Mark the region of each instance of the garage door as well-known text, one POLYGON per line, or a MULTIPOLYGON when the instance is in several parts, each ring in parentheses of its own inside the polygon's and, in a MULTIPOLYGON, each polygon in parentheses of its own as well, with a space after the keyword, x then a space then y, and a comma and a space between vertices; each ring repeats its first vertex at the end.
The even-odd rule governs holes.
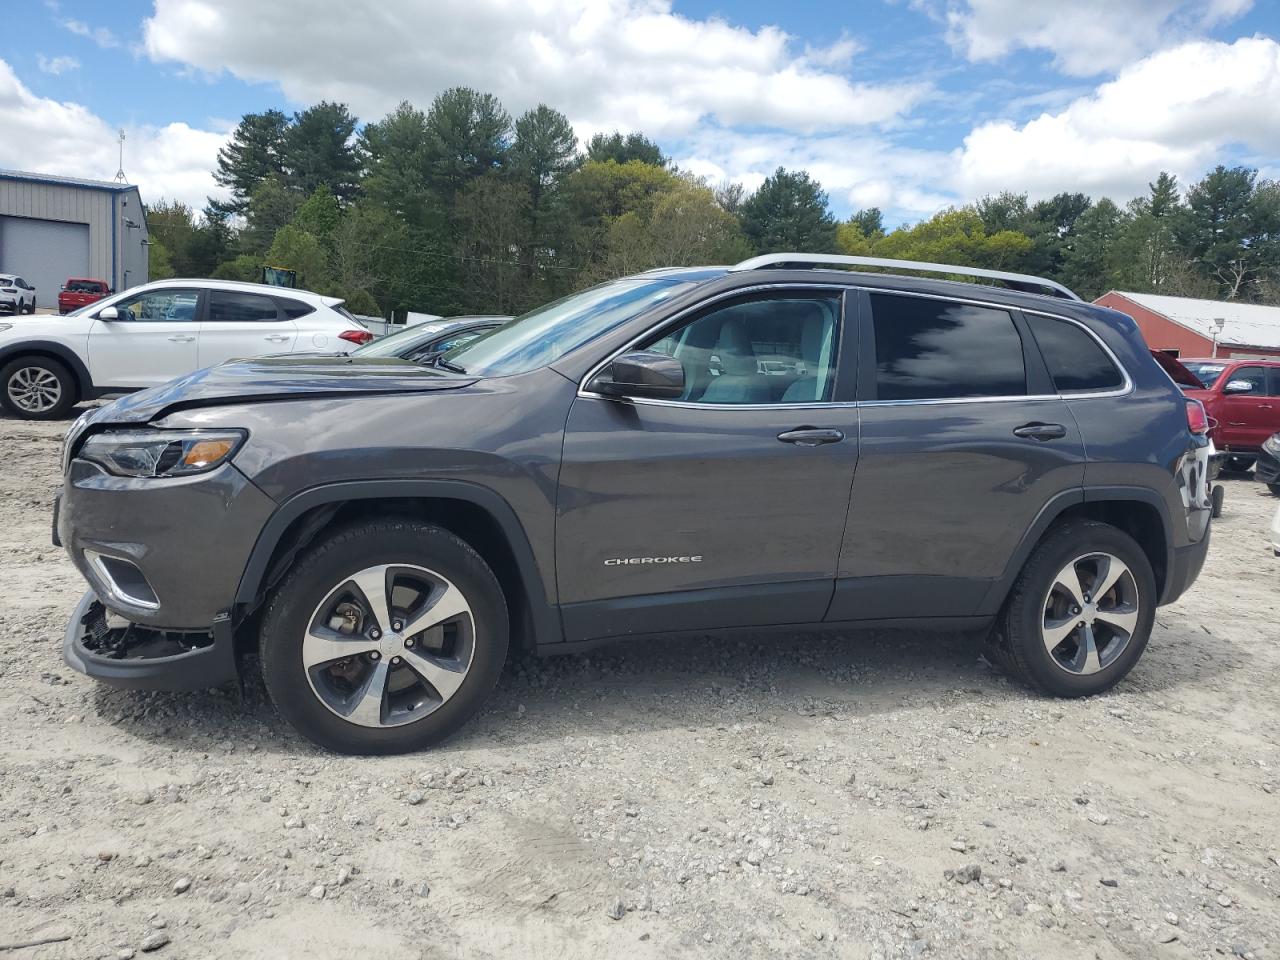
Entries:
POLYGON ((0 272, 17 274, 36 288, 37 303, 42 306, 56 306, 58 290, 69 277, 89 277, 89 224, 50 221, 6 216, 0 218, 0 272))

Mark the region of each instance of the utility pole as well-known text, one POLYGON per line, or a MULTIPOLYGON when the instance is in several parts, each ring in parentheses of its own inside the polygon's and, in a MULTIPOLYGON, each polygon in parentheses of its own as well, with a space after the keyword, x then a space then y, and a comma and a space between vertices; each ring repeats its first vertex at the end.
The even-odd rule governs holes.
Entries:
POLYGON ((123 169, 123 148, 126 138, 125 131, 121 128, 118 133, 119 155, 119 162, 118 169, 114 178, 117 182, 124 183, 128 182, 123 169))

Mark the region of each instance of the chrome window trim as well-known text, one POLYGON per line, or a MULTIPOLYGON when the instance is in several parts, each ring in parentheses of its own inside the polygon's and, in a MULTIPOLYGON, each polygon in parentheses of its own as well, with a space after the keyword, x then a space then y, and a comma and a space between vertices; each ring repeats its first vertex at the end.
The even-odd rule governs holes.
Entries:
MULTIPOLYGON (((725 292, 687 307, 636 337, 591 369, 580 382, 576 396, 584 398, 691 409, 726 410, 746 410, 813 409, 921 405, 951 405, 959 403, 982 403, 1115 398, 1131 394, 1135 388, 1127 369, 1107 344, 1085 324, 1073 318, 1045 310, 1019 307, 971 298, 848 284, 824 284, 790 282, 755 285, 725 292), (1122 375, 1122 386, 1113 390, 1088 392, 1060 391, 1054 394, 989 396, 836 402, 751 404, 726 404, 663 400, 654 398, 610 397, 587 390, 586 385, 616 358, 624 354, 659 329, 677 323, 686 316, 714 303, 742 294, 760 291, 797 289, 814 290, 826 287, 846 293, 853 292, 905 296, 959 303, 1004 311, 1012 317, 1013 311, 1038 315, 1072 324, 1092 338, 1122 375)), ((848 331, 842 328, 840 343, 843 351, 848 331)))

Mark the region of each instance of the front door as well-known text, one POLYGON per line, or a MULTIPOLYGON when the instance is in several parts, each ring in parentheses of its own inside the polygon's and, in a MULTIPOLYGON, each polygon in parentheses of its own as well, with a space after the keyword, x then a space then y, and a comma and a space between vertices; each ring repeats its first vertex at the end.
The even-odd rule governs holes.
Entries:
POLYGON ((89 365, 92 382, 99 388, 140 388, 161 384, 197 368, 197 343, 200 325, 198 321, 201 291, 195 289, 165 287, 127 296, 113 303, 117 316, 113 320, 96 319, 91 328, 88 340, 89 365))
POLYGON ((1218 408, 1230 446, 1257 450, 1270 435, 1280 429, 1280 397, 1270 395, 1267 368, 1260 365, 1239 367, 1223 375, 1221 386, 1223 394, 1218 408), (1242 392, 1234 392, 1229 389, 1233 384, 1248 385, 1249 389, 1242 392))
POLYGON ((232 359, 256 357, 261 355, 291 352, 297 337, 297 324, 279 308, 275 299, 267 295, 224 290, 210 290, 209 303, 199 342, 199 366, 206 367, 232 359))
POLYGON ((956 617, 973 615, 994 580, 1002 576, 1023 535, 1050 499, 1082 490, 1085 450, 1073 415, 1052 384, 1024 320, 1008 310, 937 298, 871 292, 866 299, 862 374, 860 379, 861 451, 830 621, 912 617, 956 617))
POLYGON ((734 298, 700 311, 636 347, 678 357, 685 369, 686 391, 680 400, 622 400, 581 394, 572 405, 566 427, 558 493, 557 573, 567 639, 750 625, 820 622, 829 603, 858 450, 858 417, 852 400, 856 349, 846 330, 841 292, 796 288, 734 298))

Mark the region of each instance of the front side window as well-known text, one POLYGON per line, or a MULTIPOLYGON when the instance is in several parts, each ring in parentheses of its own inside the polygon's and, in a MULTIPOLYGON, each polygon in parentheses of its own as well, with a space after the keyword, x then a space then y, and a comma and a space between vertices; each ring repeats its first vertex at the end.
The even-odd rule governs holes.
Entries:
POLYGON ((1061 392, 1093 392, 1115 390, 1124 385, 1123 376, 1096 340, 1082 328, 1067 321, 1026 313, 1026 319, 1036 340, 1057 390, 1061 392))
POLYGON ((876 397, 881 401, 928 400, 1025 395, 1026 377, 1021 338, 1010 314, 1005 310, 927 298, 882 294, 870 294, 876 347, 876 397))
POLYGON ((681 327, 641 347, 647 350, 664 353, 681 361, 685 375, 684 401, 713 404, 765 404, 830 402, 833 395, 841 312, 841 296, 800 294, 753 299, 719 307, 699 315, 681 327))
POLYGON ((280 319, 275 300, 267 296, 229 291, 211 291, 210 298, 208 320, 218 322, 273 322, 280 319))
POLYGON ((550 364, 623 323, 689 289, 695 282, 671 277, 659 278, 632 277, 603 284, 553 302, 513 320, 444 355, 442 362, 447 368, 481 376, 505 376, 524 373, 550 364))
POLYGON ((182 322, 195 320, 199 301, 199 292, 195 290, 173 289, 152 290, 114 303, 118 320, 130 322, 182 322))
POLYGON ((1240 367, 1230 372, 1228 376, 1228 384, 1243 380, 1251 385, 1251 389, 1245 395, 1261 396, 1267 394, 1266 371, 1261 367, 1240 367))

